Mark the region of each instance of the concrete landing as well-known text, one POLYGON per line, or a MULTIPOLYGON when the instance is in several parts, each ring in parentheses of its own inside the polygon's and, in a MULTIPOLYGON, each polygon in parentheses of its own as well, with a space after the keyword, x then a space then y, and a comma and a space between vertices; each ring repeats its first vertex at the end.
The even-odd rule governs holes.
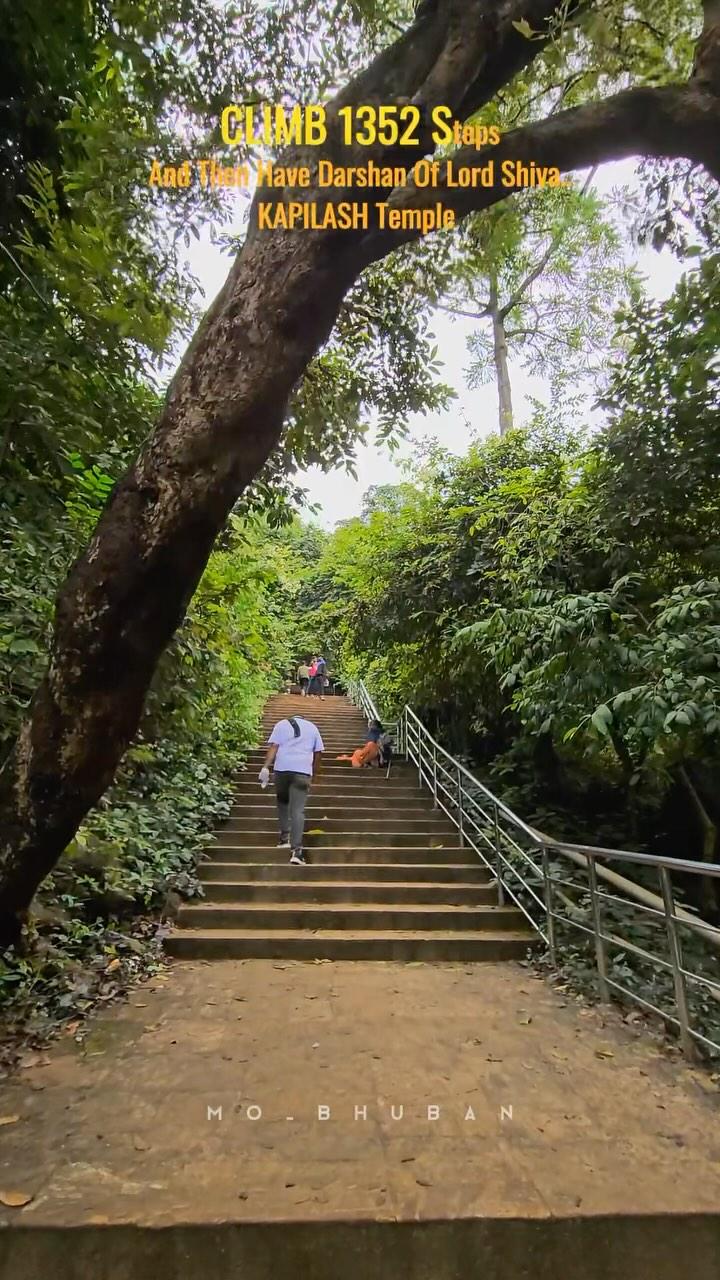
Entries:
POLYGON ((587 1009, 514 962, 486 965, 248 961, 178 964, 94 1023, 82 1049, 67 1037, 0 1087, 0 1117, 21 1117, 0 1127, 0 1189, 33 1196, 25 1208, 0 1208, 0 1279, 142 1280, 145 1275, 332 1280, 348 1277, 510 1280, 631 1280, 716 1280, 720 1275, 720 1093, 708 1076, 664 1057, 646 1034, 624 1024, 619 1013, 587 1009))

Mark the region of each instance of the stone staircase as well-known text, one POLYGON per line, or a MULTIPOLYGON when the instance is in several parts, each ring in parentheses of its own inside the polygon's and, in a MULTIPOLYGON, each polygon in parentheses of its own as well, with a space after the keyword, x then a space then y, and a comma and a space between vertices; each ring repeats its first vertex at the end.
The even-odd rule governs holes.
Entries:
POLYGON ((289 850, 276 848, 278 828, 272 783, 264 792, 256 780, 266 749, 251 751, 246 769, 238 775, 234 806, 199 868, 205 899, 181 907, 176 928, 166 941, 167 952, 179 958, 255 958, 494 961, 523 955, 534 938, 515 906, 498 906, 494 882, 473 851, 462 847, 457 830, 443 813, 432 808, 432 796, 418 788, 417 772, 402 761, 394 761, 389 778, 378 768, 358 770, 334 757, 363 743, 367 725, 362 713, 344 698, 310 699, 281 694, 268 701, 263 720, 263 742, 276 720, 298 713, 317 723, 326 746, 321 775, 311 791, 307 804, 305 848, 309 866, 289 866, 289 850))

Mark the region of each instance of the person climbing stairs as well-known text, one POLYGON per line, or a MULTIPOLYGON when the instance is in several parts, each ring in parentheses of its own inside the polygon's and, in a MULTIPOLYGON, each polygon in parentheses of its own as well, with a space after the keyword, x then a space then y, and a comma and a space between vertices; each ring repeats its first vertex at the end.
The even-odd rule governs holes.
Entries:
MULTIPOLYGON (((176 927, 165 942, 168 953, 179 958, 259 958, 474 961, 522 957, 535 937, 514 905, 498 905, 496 884, 473 850, 462 847, 458 830, 418 785, 417 771, 398 759, 388 777, 379 769, 355 769, 335 758, 365 739, 366 723, 363 714, 343 696, 312 704, 312 717, 326 746, 320 774, 307 801, 305 837, 308 865, 289 866, 287 849, 279 848, 274 790, 262 790, 257 779, 266 752, 262 743, 249 755, 245 770, 239 773, 230 817, 219 830, 198 871, 204 897, 181 907, 176 927)), ((278 719, 308 713, 308 699, 282 693, 270 699, 263 714, 263 744, 278 719)))

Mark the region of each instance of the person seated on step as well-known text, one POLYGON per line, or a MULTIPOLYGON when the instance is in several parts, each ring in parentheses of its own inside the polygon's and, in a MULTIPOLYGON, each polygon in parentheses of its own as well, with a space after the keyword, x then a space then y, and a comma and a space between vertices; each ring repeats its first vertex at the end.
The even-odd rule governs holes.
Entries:
POLYGON ((368 767, 379 763, 381 755, 380 741, 384 732, 382 724, 377 720, 372 720, 368 728, 364 745, 356 749, 351 755, 345 754, 335 757, 339 760, 349 761, 354 768, 368 767))

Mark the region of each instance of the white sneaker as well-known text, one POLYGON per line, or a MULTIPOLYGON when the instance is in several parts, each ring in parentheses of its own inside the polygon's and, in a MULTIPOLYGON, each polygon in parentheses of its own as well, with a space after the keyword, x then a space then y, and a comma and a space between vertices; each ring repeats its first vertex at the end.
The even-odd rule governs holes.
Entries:
POLYGON ((291 848, 289 839, 281 837, 276 847, 279 848, 291 848))
POLYGON ((290 862, 291 865, 307 865, 305 856, 302 850, 293 850, 290 862))

